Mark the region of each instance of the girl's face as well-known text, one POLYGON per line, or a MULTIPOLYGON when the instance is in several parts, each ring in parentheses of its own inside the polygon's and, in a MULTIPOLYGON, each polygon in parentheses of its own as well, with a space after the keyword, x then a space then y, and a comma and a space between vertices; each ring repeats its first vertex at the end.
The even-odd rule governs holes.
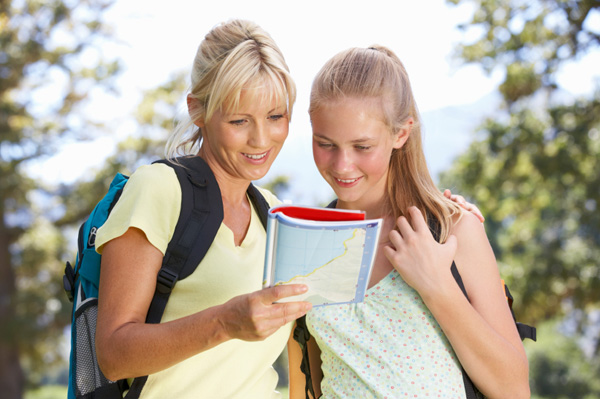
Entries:
POLYGON ((384 116, 379 101, 355 98, 345 98, 325 104, 311 114, 313 134, 313 154, 316 165, 322 175, 335 192, 342 207, 355 209, 370 210, 380 205, 386 194, 387 179, 390 157, 393 150, 402 147, 409 135, 409 128, 402 129, 394 135, 384 121, 384 116))
POLYGON ((256 180, 265 176, 282 147, 289 131, 289 120, 287 108, 285 102, 276 100, 268 101, 262 99, 269 98, 268 93, 263 93, 268 87, 248 90, 243 90, 240 97, 239 106, 235 111, 229 112, 222 110, 217 110, 208 122, 200 121, 195 122, 202 130, 203 141, 200 153, 213 169, 217 176, 224 176, 235 180, 240 179, 246 181, 256 180))

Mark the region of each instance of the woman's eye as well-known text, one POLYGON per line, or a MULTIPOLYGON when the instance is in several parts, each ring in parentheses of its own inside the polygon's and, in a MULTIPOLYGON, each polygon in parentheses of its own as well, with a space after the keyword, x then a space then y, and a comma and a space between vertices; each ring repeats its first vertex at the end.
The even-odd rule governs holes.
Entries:
POLYGON ((238 125, 238 126, 243 124, 245 121, 244 119, 241 119, 237 120, 233 120, 229 122, 230 124, 234 125, 238 125))
POLYGON ((275 115, 268 116, 270 117, 268 118, 274 121, 277 121, 283 118, 285 116, 282 114, 277 114, 275 115))
POLYGON ((363 146, 362 145, 354 147, 359 150, 364 151, 368 150, 372 147, 370 146, 363 146))

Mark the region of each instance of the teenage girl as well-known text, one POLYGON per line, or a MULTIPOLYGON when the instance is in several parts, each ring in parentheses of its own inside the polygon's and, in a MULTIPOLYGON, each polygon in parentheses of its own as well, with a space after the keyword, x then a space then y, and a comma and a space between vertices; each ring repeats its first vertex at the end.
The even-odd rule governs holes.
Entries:
MULTIPOLYGON (((529 398, 528 362, 503 292, 497 264, 483 226, 474 214, 463 211, 436 188, 429 174, 422 149, 420 119, 406 70, 395 54, 385 47, 374 46, 366 49, 353 48, 338 54, 328 61, 317 75, 312 88, 309 111, 313 132, 313 156, 319 171, 337 194, 337 208, 365 210, 368 218, 384 218, 384 225, 368 290, 363 303, 313 308, 307 315, 306 321, 313 338, 309 342, 313 386, 317 397, 330 398, 465 398, 461 365, 481 392, 489 398, 529 398), (454 260, 468 293, 468 301, 450 272, 454 260)), ((290 344, 291 398, 304 397, 304 377, 299 370, 300 348, 290 344)))

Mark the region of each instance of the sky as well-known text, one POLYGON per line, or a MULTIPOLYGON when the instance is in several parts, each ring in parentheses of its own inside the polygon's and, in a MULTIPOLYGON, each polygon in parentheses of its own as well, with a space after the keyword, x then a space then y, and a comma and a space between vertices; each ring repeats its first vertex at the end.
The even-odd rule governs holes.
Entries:
MULTIPOLYGON (((287 142, 264 181, 283 173, 291 177, 292 186, 288 195, 293 202, 311 205, 328 200, 332 193, 317 171, 312 160, 310 125, 307 112, 310 87, 313 78, 322 65, 333 55, 350 47, 366 47, 372 44, 385 45, 394 51, 405 64, 424 123, 424 146, 430 169, 434 177, 449 165, 453 158, 466 148, 474 136, 472 132, 485 115, 492 114, 499 105, 496 88, 503 77, 498 72, 488 76, 476 65, 462 65, 451 55, 459 41, 469 40, 456 27, 459 23, 468 21, 473 11, 472 5, 452 6, 441 0, 416 1, 350 0, 310 0, 290 2, 261 0, 249 1, 221 1, 207 2, 180 0, 165 2, 137 0, 118 0, 105 16, 105 21, 110 24, 119 43, 104 46, 103 52, 106 57, 121 57, 125 67, 118 86, 120 91, 117 96, 97 94, 87 111, 100 122, 107 123, 109 133, 91 142, 72 144, 35 171, 49 181, 71 182, 83 173, 72 166, 75 161, 87 166, 100 162, 113 151, 116 142, 134 132, 136 128, 131 116, 144 91, 168 81, 177 71, 189 72, 197 48, 204 35, 218 23, 234 18, 249 19, 259 24, 272 36, 282 50, 297 86, 298 94, 287 142)), ((600 65, 600 55, 595 54, 566 67, 561 82, 575 94, 589 93, 599 74, 590 72, 591 65, 600 65)), ((595 20, 600 28, 600 17, 595 20)))

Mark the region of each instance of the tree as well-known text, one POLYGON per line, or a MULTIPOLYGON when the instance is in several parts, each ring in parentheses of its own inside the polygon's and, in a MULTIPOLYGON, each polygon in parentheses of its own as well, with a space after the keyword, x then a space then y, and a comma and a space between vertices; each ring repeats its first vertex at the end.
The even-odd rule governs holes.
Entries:
MULTIPOLYGON (((600 308, 600 177, 600 90, 575 100, 558 85, 557 73, 566 62, 598 49, 600 42, 599 30, 589 22, 600 12, 600 1, 543 0, 526 2, 520 1, 476 0, 472 20, 461 27, 466 31, 479 32, 478 39, 458 46, 457 56, 465 62, 478 63, 489 72, 501 70, 505 80, 498 86, 507 108, 484 121, 470 147, 441 178, 442 185, 468 195, 481 209, 486 217, 486 229, 504 275, 517 297, 515 305, 519 317, 528 322, 538 323, 547 319, 576 314, 581 316, 570 319, 582 333, 591 321, 589 315, 600 308)), ((597 331, 593 353, 597 356, 600 352, 597 331)), ((450 0, 455 4, 467 2, 459 0, 450 0)))
POLYGON ((55 152, 62 141, 85 139, 81 125, 90 136, 101 127, 86 119, 80 108, 92 89, 100 85, 109 91, 119 68, 118 62, 103 60, 98 44, 109 36, 101 19, 102 12, 112 4, 110 0, 85 0, 77 2, 23 0, 12 2, 0 1, 0 307, 0 390, 4 398, 20 398, 26 381, 20 364, 27 366, 29 381, 33 381, 45 364, 60 360, 57 343, 68 320, 68 312, 59 299, 64 296, 52 281, 59 281, 60 267, 56 260, 61 258, 65 247, 63 239, 51 223, 52 217, 40 217, 57 207, 44 187, 28 175, 26 166, 55 152), (85 51, 86 61, 80 57, 85 51))

